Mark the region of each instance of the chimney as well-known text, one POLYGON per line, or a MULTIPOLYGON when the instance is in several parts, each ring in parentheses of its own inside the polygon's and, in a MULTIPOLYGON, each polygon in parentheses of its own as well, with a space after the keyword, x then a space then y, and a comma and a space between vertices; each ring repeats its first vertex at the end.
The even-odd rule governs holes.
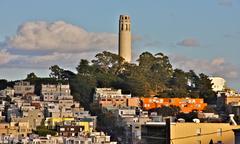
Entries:
POLYGON ((237 125, 237 124, 234 119, 234 114, 229 114, 230 120, 229 122, 233 124, 233 125, 237 125))

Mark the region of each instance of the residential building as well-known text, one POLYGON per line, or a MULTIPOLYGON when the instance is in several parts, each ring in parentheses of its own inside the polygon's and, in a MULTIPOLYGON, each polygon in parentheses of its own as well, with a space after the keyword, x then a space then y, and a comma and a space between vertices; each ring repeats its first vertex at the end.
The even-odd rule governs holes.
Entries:
POLYGON ((165 106, 175 106, 179 107, 181 112, 188 113, 194 110, 200 111, 204 110, 207 105, 208 104, 203 102, 205 101, 201 98, 158 98, 155 97, 151 98, 141 98, 142 106, 142 107, 144 110, 148 110, 156 108, 159 108, 165 106))
POLYGON ((168 127, 165 122, 147 122, 146 124, 142 125, 142 141, 144 144, 159 143, 164 143, 168 142, 170 144, 170 143, 179 144, 208 144, 212 139, 213 143, 216 143, 233 144, 234 142, 234 132, 231 130, 235 129, 240 128, 240 126, 238 125, 231 125, 228 123, 175 123, 171 123, 170 126, 170 131, 168 131, 168 127))
POLYGON ((44 113, 45 117, 51 117, 56 118, 60 117, 61 113, 60 115, 60 109, 58 104, 56 103, 47 103, 45 108, 44 113))
POLYGON ((2 136, 6 136, 21 137, 25 137, 29 134, 33 132, 32 131, 30 127, 28 122, 12 122, 8 123, 0 123, 0 135, 2 136))
POLYGON ((0 91, 0 95, 2 95, 12 97, 14 96, 14 90, 15 89, 8 87, 5 89, 0 91))
POLYGON ((59 95, 60 96, 67 96, 65 95, 69 96, 71 92, 70 90, 70 86, 67 84, 68 85, 58 84, 54 85, 52 84, 48 84, 46 85, 42 84, 41 87, 41 94, 42 98, 44 101, 48 101, 52 102, 53 101, 57 101, 59 95))
POLYGON ((54 117, 49 117, 48 119, 47 117, 44 123, 44 125, 50 128, 51 129, 55 129, 58 123, 59 124, 66 123, 71 124, 72 121, 74 121, 74 118, 70 117, 68 118, 54 117))
POLYGON ((115 98, 119 99, 126 98, 131 98, 131 94, 123 94, 121 90, 122 89, 113 90, 115 89, 109 88, 97 88, 96 87, 95 92, 93 99, 95 100, 102 99, 111 99, 115 98))
POLYGON ((213 91, 217 92, 220 91, 224 91, 224 90, 226 87, 226 82, 223 78, 219 77, 209 77, 210 81, 211 79, 212 87, 213 91))
POLYGON ((42 111, 38 109, 33 109, 35 110, 30 110, 26 111, 22 117, 14 118, 10 121, 15 122, 29 122, 29 128, 33 130, 36 130, 36 127, 41 125, 43 120, 44 120, 43 112, 42 111))
POLYGON ((11 104, 7 110, 6 119, 9 123, 11 120, 11 119, 19 117, 21 117, 21 113, 19 108, 16 106, 12 104, 11 104))
POLYGON ((34 85, 31 85, 30 82, 24 81, 18 81, 20 82, 16 82, 14 86, 14 92, 16 96, 24 96, 29 93, 33 94, 35 90, 35 89, 34 85))
POLYGON ((70 125, 59 125, 58 127, 57 125, 57 129, 56 127, 59 136, 70 137, 80 136, 84 130, 84 126, 70 125))

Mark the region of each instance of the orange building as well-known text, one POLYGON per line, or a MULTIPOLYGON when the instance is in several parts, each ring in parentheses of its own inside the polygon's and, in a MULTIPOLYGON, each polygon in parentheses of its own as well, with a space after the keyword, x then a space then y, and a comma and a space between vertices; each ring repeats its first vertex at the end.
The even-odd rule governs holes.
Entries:
POLYGON ((203 99, 197 98, 196 99, 192 98, 159 98, 153 97, 155 98, 141 98, 142 106, 142 107, 144 110, 148 110, 156 108, 160 108, 164 106, 175 106, 179 107, 181 112, 188 113, 193 111, 194 110, 200 111, 204 110, 204 109, 207 105, 208 104, 204 103, 203 99))
POLYGON ((104 98, 100 100, 99 99, 98 104, 102 107, 111 107, 112 106, 117 107, 126 106, 127 104, 127 98, 104 98))
POLYGON ((192 110, 203 111, 207 105, 208 104, 204 103, 203 99, 199 98, 160 98, 154 97, 146 98, 142 97, 142 98, 137 97, 133 97, 131 98, 103 98, 99 100, 98 99, 98 104, 102 107, 140 107, 145 110, 148 110, 156 108, 160 108, 164 106, 174 106, 179 107, 181 112, 188 113, 194 111, 192 110))

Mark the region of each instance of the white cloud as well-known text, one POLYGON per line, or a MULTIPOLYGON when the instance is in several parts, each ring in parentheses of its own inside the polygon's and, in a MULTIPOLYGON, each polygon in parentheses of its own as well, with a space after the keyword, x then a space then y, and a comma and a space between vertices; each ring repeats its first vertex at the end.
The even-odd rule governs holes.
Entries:
MULTIPOLYGON (((25 23, 18 28, 16 35, 5 39, 5 41, 1 43, 0 48, 0 63, 1 67, 10 68, 47 68, 52 65, 56 64, 60 65, 64 67, 75 67, 79 63, 80 59, 93 59, 96 54, 105 50, 107 51, 116 52, 117 50, 117 35, 113 33, 97 32, 89 32, 81 27, 77 26, 61 21, 50 23, 42 21, 38 22, 29 22, 25 23)), ((141 37, 136 37, 138 41, 141 37)))
POLYGON ((0 65, 1 65, 5 64, 16 58, 16 56, 12 55, 8 52, 6 52, 8 51, 4 49, 0 49, 0 65))
POLYGON ((196 47, 200 46, 200 45, 197 39, 193 38, 188 38, 186 39, 185 39, 177 43, 177 45, 181 46, 190 47, 196 47))
POLYGON ((43 21, 39 22, 28 22, 20 26, 17 31, 16 35, 10 38, 6 41, 8 48, 14 48, 22 50, 33 51, 43 51, 69 53, 93 51, 100 49, 114 49, 117 45, 117 35, 112 33, 104 33, 87 32, 84 28, 63 22, 64 21, 58 21, 53 23, 49 23, 43 21))
POLYGON ((216 76, 221 76, 227 79, 228 80, 234 80, 239 79, 239 74, 240 70, 239 67, 225 61, 224 58, 215 58, 211 60, 193 59, 182 56, 179 56, 173 55, 169 57, 175 67, 183 69, 187 71, 192 69, 193 70, 199 73, 205 73, 209 75, 216 76))
POLYGON ((225 64, 225 59, 223 58, 216 58, 212 60, 211 63, 212 65, 219 66, 225 64))
POLYGON ((91 59, 94 57, 95 53, 90 52, 76 53, 61 53, 55 52, 55 53, 44 55, 39 56, 23 55, 17 55, 17 57, 16 59, 11 61, 4 65, 3 65, 4 67, 13 68, 26 68, 43 69, 47 69, 51 66, 56 64, 62 66, 60 67, 75 69, 75 68, 78 64, 81 58, 82 59, 91 59))

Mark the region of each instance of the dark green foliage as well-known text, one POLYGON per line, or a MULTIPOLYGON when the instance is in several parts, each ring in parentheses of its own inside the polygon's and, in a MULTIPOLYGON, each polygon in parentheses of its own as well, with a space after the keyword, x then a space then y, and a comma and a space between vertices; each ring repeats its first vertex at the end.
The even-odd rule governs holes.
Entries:
POLYGON ((157 112, 158 115, 167 116, 175 116, 180 112, 180 108, 175 106, 171 106, 167 107, 168 106, 163 106, 163 107, 150 110, 150 112, 157 112))
POLYGON ((2 90, 6 88, 7 88, 8 81, 4 79, 0 79, 0 90, 2 90))
POLYGON ((37 130, 34 131, 34 133, 39 135, 40 136, 44 136, 49 135, 54 136, 58 133, 56 131, 48 129, 47 127, 43 126, 39 126, 38 125, 37 130))
POLYGON ((54 78, 58 80, 62 80, 66 79, 65 75, 64 74, 64 69, 60 68, 58 65, 54 65, 49 68, 49 69, 51 72, 49 76, 52 78, 54 78))
POLYGON ((8 87, 14 88, 12 87, 14 87, 14 83, 16 82, 12 81, 8 81, 4 79, 0 79, 0 90, 2 90, 8 87))
POLYGON ((217 113, 216 109, 214 107, 208 106, 204 109, 204 111, 202 112, 209 113, 217 113))
POLYGON ((216 103, 216 98, 215 94, 216 95, 214 91, 210 88, 212 87, 211 80, 208 79, 208 76, 202 73, 198 76, 200 76, 199 87, 199 95, 202 99, 203 97, 207 103, 211 103, 212 104, 216 103))
POLYGON ((94 89, 96 86, 96 81, 94 77, 88 76, 87 76, 78 75, 73 78, 69 79, 70 89, 71 87, 71 92, 74 97, 75 100, 79 101, 81 105, 85 108, 89 109, 89 105, 92 101, 92 97, 94 90, 94 89))
POLYGON ((198 112, 197 111, 193 111, 189 113, 180 113, 177 115, 177 119, 183 118, 181 119, 183 119, 187 122, 193 122, 193 119, 198 118, 198 112))
POLYGON ((37 77, 35 73, 31 72, 32 73, 28 74, 26 80, 30 80, 38 78, 37 77))

